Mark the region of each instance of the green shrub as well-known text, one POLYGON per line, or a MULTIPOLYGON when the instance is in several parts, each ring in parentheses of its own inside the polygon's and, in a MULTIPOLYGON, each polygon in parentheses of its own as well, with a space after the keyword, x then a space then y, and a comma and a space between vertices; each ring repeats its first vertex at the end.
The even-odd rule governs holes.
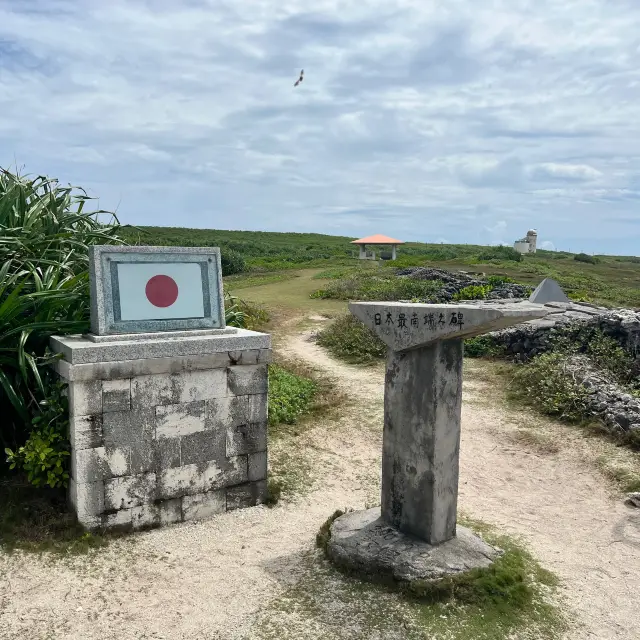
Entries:
POLYGON ((225 291, 225 309, 226 325, 230 327, 246 328, 252 330, 258 329, 269 321, 269 317, 266 311, 257 305, 243 300, 225 291))
POLYGON ((504 348, 489 335, 482 335, 464 340, 464 353, 465 357, 473 358, 490 357, 498 357, 504 354, 504 348))
POLYGON ((269 370, 269 395, 268 418, 270 425, 281 424, 295 424, 300 416, 311 409, 318 388, 316 383, 312 380, 303 376, 293 373, 278 365, 270 365, 269 370))
POLYGON ((578 302, 582 302, 591 303, 592 301, 591 297, 584 291, 573 291, 566 294, 572 300, 578 302))
POLYGON ((609 372, 620 384, 640 387, 640 381, 638 377, 638 362, 633 354, 626 350, 613 338, 605 335, 600 329, 579 324, 558 328, 551 338, 548 351, 567 354, 586 354, 600 368, 609 372))
POLYGON ((221 251, 221 261, 222 275, 227 276, 242 273, 246 271, 246 262, 243 256, 238 252, 228 249, 223 248, 221 251))
POLYGON ((587 390, 573 378, 566 368, 567 353, 562 352, 553 352, 540 355, 527 364, 519 367, 514 377, 515 388, 517 397, 527 404, 534 404, 545 414, 555 416, 570 422, 583 422, 590 414, 587 402, 589 395, 587 390))
POLYGON ((30 433, 33 418, 45 410, 41 402, 48 399, 41 372, 51 364, 46 355, 49 337, 54 334, 61 335, 89 331, 88 247, 93 244, 117 243, 118 222, 113 215, 107 226, 98 217, 106 212, 85 213, 84 208, 89 199, 81 189, 60 186, 56 180, 40 176, 32 179, 0 169, 0 311, 0 408, 3 418, 0 424, 0 443, 16 452, 25 443, 30 433))
POLYGON ((486 299, 488 293, 492 290, 492 286, 470 285, 465 287, 453 296, 453 299, 457 301, 464 300, 479 300, 486 299))
POLYGON ((318 344, 325 348, 336 357, 354 364, 367 364, 385 357, 387 352, 386 346, 374 332, 352 315, 348 314, 338 318, 318 335, 318 344))
POLYGON ((476 256, 479 261, 506 261, 521 262, 523 258, 521 254, 512 247, 501 245, 495 246, 487 247, 476 256))
POLYGON ((409 300, 428 300, 439 293, 443 283, 436 281, 429 281, 413 279, 406 277, 399 277, 392 273, 365 273, 353 274, 345 279, 335 280, 329 283, 322 289, 311 294, 311 298, 323 298, 345 300, 382 300, 386 301, 409 300))
POLYGON ((48 485, 52 488, 66 487, 69 479, 68 460, 70 446, 67 437, 69 421, 68 412, 68 403, 66 395, 66 385, 53 379, 53 374, 48 374, 43 377, 45 384, 46 399, 40 402, 41 412, 33 418, 31 432, 24 445, 13 451, 7 447, 5 451, 10 468, 25 472, 29 482, 37 487, 48 485))
POLYGON ((596 257, 583 253, 579 253, 574 256, 574 260, 580 262, 591 264, 596 264, 600 261, 596 257))
POLYGON ((640 382, 635 377, 635 360, 634 356, 624 349, 613 339, 604 335, 601 331, 595 331, 589 340, 587 344, 586 352, 589 356, 599 367, 608 371, 622 384, 638 384, 640 387, 640 382))
POLYGON ((498 275, 490 275, 487 279, 488 285, 493 288, 497 287, 504 284, 511 283, 515 283, 516 281, 510 277, 498 275))

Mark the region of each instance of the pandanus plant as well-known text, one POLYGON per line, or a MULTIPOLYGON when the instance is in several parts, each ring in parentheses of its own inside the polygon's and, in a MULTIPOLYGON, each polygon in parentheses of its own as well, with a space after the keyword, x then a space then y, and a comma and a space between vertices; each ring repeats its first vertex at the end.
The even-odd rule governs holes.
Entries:
POLYGON ((116 237, 119 225, 114 214, 102 210, 87 212, 84 208, 91 199, 84 190, 71 186, 61 186, 57 180, 42 176, 28 177, 0 168, 0 411, 0 439, 5 446, 21 444, 30 430, 32 418, 46 397, 42 374, 50 360, 46 349, 50 335, 85 332, 89 327, 88 247, 93 244, 110 244, 122 242, 116 237))

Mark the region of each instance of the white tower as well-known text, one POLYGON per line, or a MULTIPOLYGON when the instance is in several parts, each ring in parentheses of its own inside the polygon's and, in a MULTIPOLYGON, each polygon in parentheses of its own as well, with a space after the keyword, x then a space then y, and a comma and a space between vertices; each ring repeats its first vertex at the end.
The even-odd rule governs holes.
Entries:
POLYGON ((537 231, 534 229, 527 231, 526 240, 529 244, 529 253, 536 253, 537 246, 537 231))

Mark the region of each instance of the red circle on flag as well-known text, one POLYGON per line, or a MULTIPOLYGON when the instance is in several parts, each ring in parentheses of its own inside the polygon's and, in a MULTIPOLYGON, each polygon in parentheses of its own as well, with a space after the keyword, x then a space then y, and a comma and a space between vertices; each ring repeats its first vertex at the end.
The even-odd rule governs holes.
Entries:
POLYGON ((157 307, 169 307, 178 299, 178 287, 176 282, 170 277, 166 275, 156 275, 149 279, 145 288, 145 293, 147 298, 151 304, 157 307))

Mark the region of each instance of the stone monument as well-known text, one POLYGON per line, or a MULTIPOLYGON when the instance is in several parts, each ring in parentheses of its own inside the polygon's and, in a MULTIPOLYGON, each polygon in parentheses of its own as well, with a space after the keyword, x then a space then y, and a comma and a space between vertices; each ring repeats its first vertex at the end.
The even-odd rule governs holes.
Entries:
POLYGON ((392 577, 398 580, 429 580, 491 564, 499 552, 468 530, 456 525, 462 388, 463 339, 545 316, 549 310, 528 302, 513 302, 499 305, 483 304, 440 305, 363 302, 350 304, 350 311, 382 339, 388 348, 385 384, 381 507, 343 515, 332 524, 327 553, 336 563, 362 573, 392 577))
POLYGON ((571 301, 567 296, 558 283, 558 282, 550 278, 544 278, 532 293, 528 301, 538 304, 546 304, 550 302, 555 302, 570 303, 571 301))
POLYGON ((266 498, 267 456, 267 366, 271 356, 270 335, 226 327, 219 249, 213 248, 93 246, 90 253, 91 334, 51 338, 51 349, 62 356, 55 364, 58 375, 68 384, 71 454, 70 501, 80 523, 89 529, 135 529, 200 518, 231 509, 255 505, 266 498))

